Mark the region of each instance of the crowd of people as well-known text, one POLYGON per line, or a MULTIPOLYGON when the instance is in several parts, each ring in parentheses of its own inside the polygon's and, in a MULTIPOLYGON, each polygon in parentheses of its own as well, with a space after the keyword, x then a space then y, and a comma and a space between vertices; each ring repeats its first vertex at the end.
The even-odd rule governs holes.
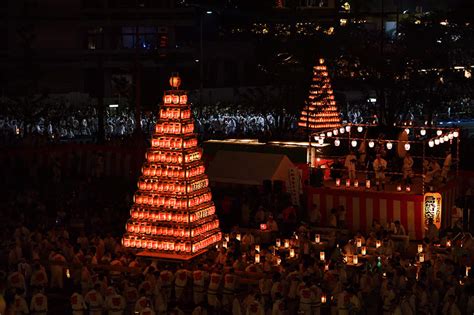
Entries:
MULTIPOLYGON (((405 229, 398 221, 386 225, 375 221, 369 233, 351 233, 345 229, 345 211, 342 207, 332 210, 327 222, 321 222, 317 205, 307 214, 270 194, 256 195, 255 191, 244 193, 237 218, 229 226, 223 242, 191 263, 166 263, 139 257, 123 248, 120 239, 130 200, 116 200, 116 194, 103 195, 103 184, 87 180, 71 196, 55 189, 53 184, 41 191, 5 192, 1 202, 5 212, 1 251, 3 271, 0 276, 0 314, 7 314, 241 314, 249 315, 280 314, 471 314, 474 310, 473 274, 470 269, 474 252, 474 240, 468 235, 460 238, 457 227, 440 231, 432 222, 428 227, 421 251, 398 241, 397 237, 406 235, 405 229), (271 238, 262 237, 261 224, 265 224, 271 238), (358 263, 354 264, 354 254, 358 257, 358 263)), ((222 219, 226 201, 219 197, 218 211, 222 219)))

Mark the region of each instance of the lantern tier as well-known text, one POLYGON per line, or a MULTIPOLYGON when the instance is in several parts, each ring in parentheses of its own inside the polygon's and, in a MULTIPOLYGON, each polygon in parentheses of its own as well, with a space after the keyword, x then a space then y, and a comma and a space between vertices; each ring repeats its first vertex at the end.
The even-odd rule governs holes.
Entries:
MULTIPOLYGON (((222 236, 219 229, 219 221, 216 215, 208 180, 202 160, 202 151, 198 146, 197 136, 194 130, 194 122, 190 106, 187 101, 187 92, 183 90, 172 90, 164 92, 163 101, 151 140, 151 147, 147 150, 140 176, 137 183, 138 188, 133 197, 134 204, 131 208, 130 217, 126 225, 126 232, 122 240, 124 247, 144 251, 141 255, 157 257, 164 254, 168 258, 187 260, 221 240, 222 236)), ((177 78, 173 77, 174 82, 177 78)))

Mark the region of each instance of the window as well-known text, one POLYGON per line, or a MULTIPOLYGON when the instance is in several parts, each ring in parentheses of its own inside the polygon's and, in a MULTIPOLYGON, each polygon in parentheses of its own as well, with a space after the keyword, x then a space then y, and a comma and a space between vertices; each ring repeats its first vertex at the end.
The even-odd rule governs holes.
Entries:
POLYGON ((135 48, 136 43, 138 34, 138 47, 147 50, 156 49, 158 45, 158 33, 156 27, 147 27, 139 26, 138 29, 135 27, 122 27, 121 42, 122 40, 122 48, 131 49, 135 48))
POLYGON ((91 50, 102 49, 103 47, 103 28, 101 27, 96 27, 98 28, 94 28, 87 31, 86 40, 87 49, 91 50))

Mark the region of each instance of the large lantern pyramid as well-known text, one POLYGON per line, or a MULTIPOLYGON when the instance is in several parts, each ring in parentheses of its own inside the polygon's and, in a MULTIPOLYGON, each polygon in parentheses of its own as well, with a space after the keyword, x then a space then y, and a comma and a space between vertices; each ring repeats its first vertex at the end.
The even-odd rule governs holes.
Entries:
POLYGON ((194 124, 190 104, 188 104, 186 91, 178 89, 182 80, 177 76, 172 76, 169 81, 173 89, 165 92, 159 116, 151 142, 151 148, 147 149, 146 157, 138 183, 138 189, 134 196, 134 203, 130 211, 131 216, 126 226, 126 233, 123 237, 123 243, 126 248, 141 249, 139 255, 170 259, 187 260, 203 253, 209 247, 220 241, 222 236, 219 227, 219 222, 216 215, 208 180, 202 159, 202 151, 198 146, 197 136, 194 132, 194 124))
POLYGON ((299 127, 311 130, 315 130, 326 129, 341 126, 341 121, 340 114, 337 108, 331 83, 325 60, 321 58, 316 66, 313 67, 313 79, 310 87, 308 103, 303 109, 298 123, 299 127))

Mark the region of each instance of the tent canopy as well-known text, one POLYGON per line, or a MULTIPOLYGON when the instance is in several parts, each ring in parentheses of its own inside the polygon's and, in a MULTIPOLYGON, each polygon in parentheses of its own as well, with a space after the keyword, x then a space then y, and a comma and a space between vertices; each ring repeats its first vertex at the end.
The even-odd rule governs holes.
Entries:
POLYGON ((210 181, 224 183, 229 183, 249 185, 262 185, 264 180, 280 180, 286 182, 288 181, 289 169, 294 168, 294 164, 290 161, 286 155, 247 152, 227 151, 218 151, 213 160, 209 162, 208 173, 210 181))

